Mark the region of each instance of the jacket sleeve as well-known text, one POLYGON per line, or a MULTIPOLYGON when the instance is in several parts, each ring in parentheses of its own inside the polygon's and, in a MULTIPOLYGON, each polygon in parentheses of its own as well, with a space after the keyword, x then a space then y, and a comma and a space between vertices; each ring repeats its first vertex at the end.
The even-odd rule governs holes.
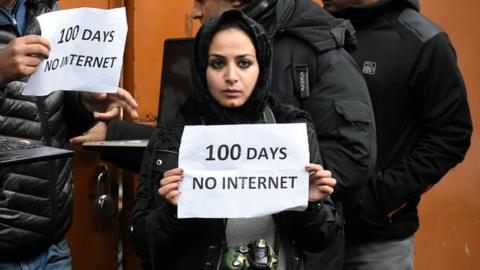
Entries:
POLYGON ((189 220, 180 220, 176 218, 176 207, 161 198, 158 194, 159 181, 164 174, 154 174, 153 164, 155 157, 155 147, 157 143, 157 131, 154 131, 145 152, 141 169, 139 186, 134 200, 134 204, 130 226, 129 237, 135 250, 142 260, 146 270, 152 268, 152 261, 158 260, 157 256, 160 254, 168 260, 168 256, 173 252, 178 251, 179 245, 183 245, 182 236, 184 236, 187 229, 189 220))
POLYGON ((445 32, 437 35, 425 44, 409 83, 411 89, 415 90, 414 102, 418 102, 416 106, 420 107, 420 134, 418 142, 410 153, 398 162, 385 170, 377 182, 378 194, 386 214, 398 209, 414 196, 418 196, 440 180, 450 169, 463 160, 465 154, 470 144, 470 139, 472 131, 472 125, 464 82, 456 61, 456 56, 445 32))
POLYGON ((81 134, 89 129, 96 123, 92 113, 87 110, 83 105, 80 99, 80 92, 70 91, 65 91, 64 95, 65 117, 67 126, 68 136, 70 138, 81 134))
POLYGON ((129 121, 121 120, 113 120, 109 121, 106 138, 108 140, 123 140, 148 139, 152 134, 154 130, 154 127, 129 121))
MULTIPOLYGON (((131 121, 117 120, 112 120, 108 122, 106 140, 132 140, 149 139, 155 129, 150 126, 136 123, 131 121)), ((100 152, 102 159, 106 160, 123 169, 139 174, 143 156, 143 150, 131 148, 123 148, 121 149, 102 149, 100 152)))
MULTIPOLYGON (((343 234, 343 222, 337 211, 333 202, 330 197, 328 197, 318 202, 310 202, 306 210, 302 212, 294 211, 288 211, 280 213, 280 218, 284 220, 284 223, 288 224, 287 231, 292 234, 292 239, 302 251, 313 252, 318 252, 330 245, 343 234)), ((310 161, 313 163, 322 164, 315 133, 313 126, 309 125, 309 129, 310 161)))
POLYGON ((338 181, 333 196, 335 200, 347 200, 351 193, 364 185, 372 175, 376 160, 376 134, 373 110, 366 84, 361 73, 351 57, 342 49, 334 49, 321 54, 317 59, 315 83, 310 95, 302 104, 303 108, 311 114, 316 130, 320 151, 326 168, 332 171, 333 176, 338 181))

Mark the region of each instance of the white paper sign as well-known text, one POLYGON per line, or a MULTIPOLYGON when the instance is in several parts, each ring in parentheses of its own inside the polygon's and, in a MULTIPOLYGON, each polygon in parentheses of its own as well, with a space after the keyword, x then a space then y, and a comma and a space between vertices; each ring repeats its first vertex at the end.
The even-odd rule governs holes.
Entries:
POLYGON ((179 154, 179 167, 184 169, 184 178, 181 185, 178 206, 178 218, 247 218, 268 215, 288 209, 305 209, 308 203, 308 190, 309 176, 305 169, 305 165, 309 164, 309 152, 307 130, 305 123, 295 124, 263 124, 241 125, 203 126, 186 126, 183 133, 179 154))
POLYGON ((52 12, 41 15, 37 18, 41 27, 42 36, 50 41, 51 47, 49 58, 42 61, 35 72, 29 79, 23 93, 25 95, 47 95, 53 91, 62 90, 88 91, 95 92, 116 92, 118 87, 128 26, 127 25, 125 8, 106 10, 91 8, 79 8, 52 12))

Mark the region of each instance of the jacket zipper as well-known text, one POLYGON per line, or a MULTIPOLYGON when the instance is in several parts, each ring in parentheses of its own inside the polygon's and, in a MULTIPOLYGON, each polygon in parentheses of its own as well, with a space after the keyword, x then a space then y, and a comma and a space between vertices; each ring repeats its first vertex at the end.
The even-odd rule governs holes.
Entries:
POLYGON ((45 97, 37 97, 36 99, 36 103, 40 122, 42 130, 44 134, 45 138, 44 137, 44 142, 47 146, 51 146, 52 144, 52 140, 49 126, 48 125, 48 121, 44 104, 45 97))
POLYGON ((14 28, 17 36, 22 36, 22 34, 19 28, 18 23, 15 17, 15 13, 17 12, 18 8, 19 7, 15 7, 12 11, 12 14, 3 7, 0 7, 0 11, 9 21, 14 28))

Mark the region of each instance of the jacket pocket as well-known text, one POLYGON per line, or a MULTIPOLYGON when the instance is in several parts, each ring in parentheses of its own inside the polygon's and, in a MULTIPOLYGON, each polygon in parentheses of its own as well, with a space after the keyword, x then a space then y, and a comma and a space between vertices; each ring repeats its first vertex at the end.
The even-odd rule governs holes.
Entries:
POLYGON ((378 224, 391 223, 391 216, 387 213, 381 200, 379 194, 379 185, 383 178, 383 174, 379 171, 368 183, 362 190, 360 195, 358 198, 358 202, 360 206, 358 213, 358 219, 371 224, 378 224))
POLYGON ((368 104, 358 100, 338 100, 334 102, 335 110, 344 120, 344 123, 338 127, 338 133, 341 139, 344 143, 356 156, 358 161, 369 163, 364 165, 369 166, 374 164, 370 164, 372 160, 372 155, 376 156, 376 138, 373 112, 368 104))

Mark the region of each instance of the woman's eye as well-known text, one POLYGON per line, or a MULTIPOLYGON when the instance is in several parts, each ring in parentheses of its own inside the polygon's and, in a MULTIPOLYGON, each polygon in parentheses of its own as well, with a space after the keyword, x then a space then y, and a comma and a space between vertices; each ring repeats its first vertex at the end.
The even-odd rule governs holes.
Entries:
POLYGON ((214 59, 209 62, 209 65, 214 69, 221 69, 224 65, 224 61, 223 61, 220 59, 214 59))
POLYGON ((241 68, 246 68, 250 67, 252 63, 248 60, 244 59, 242 59, 238 61, 237 65, 241 68))

